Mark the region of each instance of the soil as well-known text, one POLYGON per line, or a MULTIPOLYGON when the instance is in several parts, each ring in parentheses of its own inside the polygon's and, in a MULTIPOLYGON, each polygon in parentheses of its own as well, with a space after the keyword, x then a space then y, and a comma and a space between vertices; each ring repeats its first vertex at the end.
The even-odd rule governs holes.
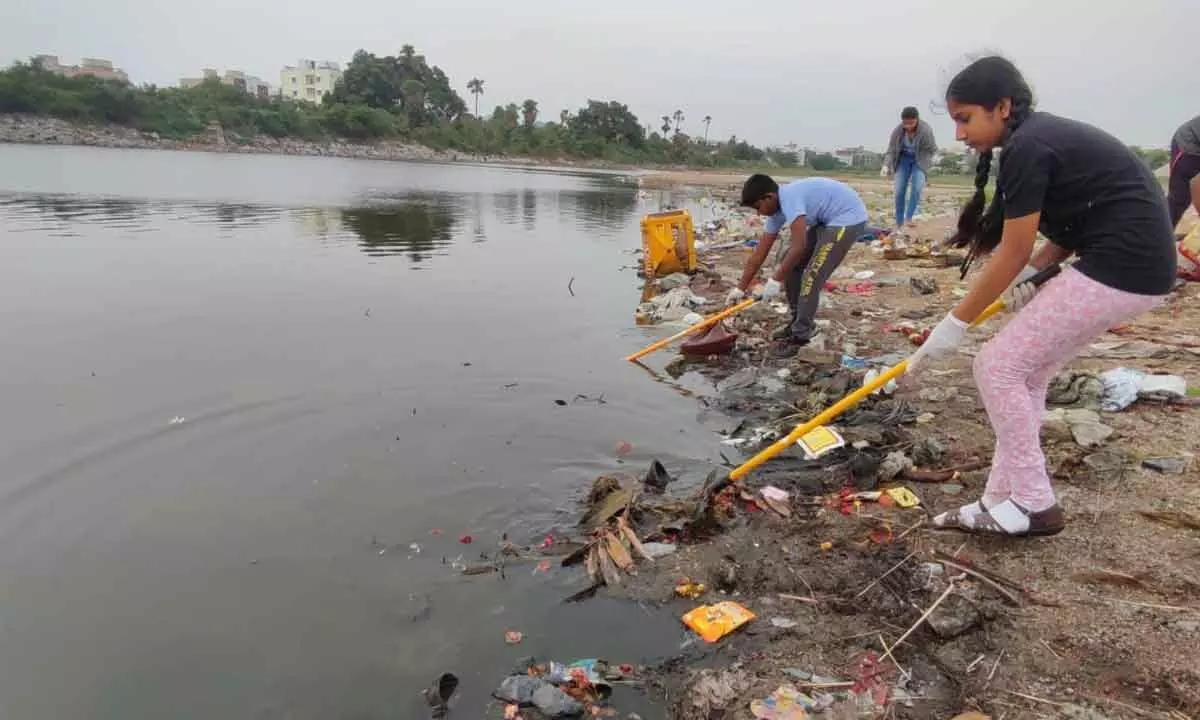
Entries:
MULTIPOLYGON (((990 458, 994 440, 972 379, 971 356, 1006 321, 1001 314, 973 333, 959 356, 930 368, 921 386, 903 387, 893 398, 873 398, 838 422, 852 448, 811 463, 790 451, 745 479, 746 498, 767 483, 791 492, 791 515, 787 518, 736 497, 718 530, 704 537, 684 535, 678 552, 638 566, 626 583, 601 591, 670 607, 682 614, 699 604, 733 598, 758 615, 752 623, 710 646, 699 640, 653 673, 651 686, 671 707, 671 716, 688 720, 751 718, 750 704, 788 681, 805 690, 793 669, 845 681, 861 680, 863 659, 880 661, 887 687, 903 687, 909 697, 890 695, 883 704, 840 699, 820 717, 948 718, 973 709, 996 718, 1184 718, 1200 716, 1200 674, 1192 650, 1200 645, 1200 528, 1155 522, 1141 512, 1176 511, 1200 518, 1200 473, 1191 455, 1200 436, 1200 407, 1140 401, 1123 412, 1100 414, 1114 432, 1101 448, 1083 449, 1068 435, 1044 433, 1043 444, 1069 524, 1061 535, 1043 539, 988 538, 933 531, 922 525, 929 516, 979 497, 987 471, 965 472, 948 484, 904 482, 923 501, 917 509, 846 503, 838 490, 875 485, 874 469, 883 454, 936 440, 943 457, 920 458, 940 468, 990 458), (1140 465, 1151 456, 1183 458, 1183 475, 1159 474, 1140 465), (1117 458, 1121 471, 1106 474, 1090 469, 1084 458, 1098 453, 1117 458), (674 586, 684 580, 706 584, 707 592, 695 601, 675 596, 674 586), (1009 597, 976 575, 939 562, 947 557, 999 581, 1009 597), (923 612, 941 598, 952 579, 955 587, 925 623, 917 623, 923 612), (714 686, 726 688, 718 702, 705 702, 714 686), (880 657, 915 627, 889 660, 880 657)), ((966 286, 939 256, 889 260, 865 243, 850 253, 834 280, 844 289, 857 271, 872 270, 871 286, 827 293, 820 313, 824 348, 808 348, 790 360, 767 357, 768 334, 782 319, 774 309, 755 307, 728 321, 740 340, 733 356, 707 361, 672 361, 672 375, 698 371, 718 381, 750 366, 772 381, 698 397, 701 404, 746 421, 743 431, 771 423, 784 432, 841 396, 866 370, 838 368, 843 353, 861 358, 913 351, 912 342, 891 328, 905 320, 928 328, 947 312, 966 286)), ((1123 366, 1183 376, 1193 388, 1200 383, 1200 284, 1180 286, 1166 304, 1097 340, 1127 346, 1094 348, 1069 369, 1101 371, 1123 366)), ((720 299, 750 250, 701 253, 708 267, 692 279, 693 293, 720 299)), ((963 188, 934 188, 927 205, 934 209, 909 232, 918 245, 946 237, 963 188)), ((725 453, 734 465, 754 452, 752 444, 725 453)), ((886 192, 879 190, 870 210, 885 213, 886 192)))

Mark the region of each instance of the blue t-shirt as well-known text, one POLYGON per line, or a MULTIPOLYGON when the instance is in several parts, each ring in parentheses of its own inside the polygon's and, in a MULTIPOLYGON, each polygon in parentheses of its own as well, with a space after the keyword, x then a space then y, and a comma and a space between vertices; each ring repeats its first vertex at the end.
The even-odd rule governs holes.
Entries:
POLYGON ((867 210, 861 199, 851 187, 839 181, 821 177, 799 179, 780 187, 778 194, 780 210, 766 219, 765 228, 768 233, 776 234, 786 225, 790 225, 798 217, 805 216, 808 226, 821 225, 839 227, 851 226, 869 221, 867 210))

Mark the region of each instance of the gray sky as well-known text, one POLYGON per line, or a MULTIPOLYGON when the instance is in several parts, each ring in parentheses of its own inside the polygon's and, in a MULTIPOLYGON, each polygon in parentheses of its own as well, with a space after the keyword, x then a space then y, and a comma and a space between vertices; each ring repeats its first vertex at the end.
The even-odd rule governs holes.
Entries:
POLYGON ((1088 0, 1010 0, 988 3, 942 0, 760 0, 756 2, 519 0, 515 2, 456 0, 259 0, 254 4, 231 0, 105 0, 43 0, 37 3, 0 2, 0 52, 6 62, 45 52, 75 63, 81 55, 110 58, 136 81, 169 85, 206 67, 241 69, 278 85, 278 69, 303 57, 346 62, 357 48, 390 55, 408 42, 446 71, 461 94, 473 74, 486 80, 480 109, 532 96, 548 119, 591 98, 625 101, 645 124, 681 108, 687 131, 698 135, 702 116, 712 115, 712 139, 736 134, 758 144, 796 143, 826 149, 847 144, 881 148, 905 104, 917 105, 934 126, 941 146, 955 146, 950 120, 929 112, 929 103, 940 99, 948 71, 961 64, 966 54, 997 49, 1018 63, 1033 86, 1042 109, 1094 123, 1133 144, 1165 147, 1176 126, 1200 113, 1200 3, 1196 0, 1144 0, 1106 4, 1088 0))

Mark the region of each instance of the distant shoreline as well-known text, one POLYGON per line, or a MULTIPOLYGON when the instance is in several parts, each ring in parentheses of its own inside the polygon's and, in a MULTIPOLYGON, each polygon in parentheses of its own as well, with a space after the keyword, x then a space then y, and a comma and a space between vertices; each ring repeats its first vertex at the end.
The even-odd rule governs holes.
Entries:
POLYGON ((563 159, 552 160, 507 156, 484 156, 453 150, 438 150, 418 144, 395 141, 381 141, 373 143, 357 143, 340 140, 312 141, 290 138, 259 137, 249 140, 230 140, 217 130, 186 140, 162 138, 158 134, 115 125, 81 125, 51 117, 9 114, 0 114, 0 144, 100 147, 114 149, 167 150, 215 153, 311 156, 384 161, 476 164, 484 166, 541 167, 568 170, 597 170, 632 176, 648 172, 636 168, 592 161, 579 162, 563 159))
MULTIPOLYGON (((158 134, 115 125, 83 125, 45 116, 0 114, 0 144, 76 146, 120 149, 165 150, 218 153, 310 156, 401 162, 473 164, 489 167, 518 167, 596 171, 639 178, 639 185, 647 189, 668 189, 688 186, 730 189, 741 184, 752 169, 744 168, 735 169, 634 166, 595 160, 548 159, 506 156, 484 156, 453 150, 438 150, 419 144, 386 140, 373 143, 357 143, 340 140, 311 141, 292 138, 257 137, 252 139, 229 140, 218 128, 187 140, 162 138, 158 134)), ((877 177, 842 173, 828 173, 824 175, 864 185, 879 184, 877 177)), ((810 170, 795 168, 768 170, 782 178, 815 174, 810 170)))

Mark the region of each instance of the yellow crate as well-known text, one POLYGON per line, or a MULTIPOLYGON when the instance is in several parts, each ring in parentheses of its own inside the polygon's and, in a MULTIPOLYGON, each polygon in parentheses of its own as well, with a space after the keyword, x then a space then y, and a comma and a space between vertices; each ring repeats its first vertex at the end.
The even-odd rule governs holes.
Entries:
POLYGON ((696 268, 695 234, 690 214, 685 210, 673 210, 648 214, 641 220, 644 272, 647 279, 666 275, 677 272, 690 272, 696 268))

